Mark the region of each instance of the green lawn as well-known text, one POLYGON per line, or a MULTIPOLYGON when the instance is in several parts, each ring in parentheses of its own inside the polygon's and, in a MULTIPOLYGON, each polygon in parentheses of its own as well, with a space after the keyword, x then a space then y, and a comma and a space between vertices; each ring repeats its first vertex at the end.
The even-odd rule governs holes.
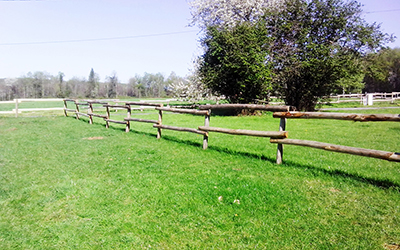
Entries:
MULTIPOLYGON (((381 160, 285 145, 283 165, 275 165, 276 145, 270 144, 268 138, 261 138, 210 133, 209 150, 201 150, 202 135, 163 130, 163 138, 156 140, 156 131, 151 124, 132 123, 131 132, 125 134, 123 125, 112 124, 110 129, 106 129, 102 120, 97 118, 92 126, 84 119, 79 121, 71 117, 24 118, 0 117, 0 249, 195 249, 390 249, 400 245, 400 164, 381 160)), ((288 120, 289 138, 313 140, 343 145, 398 152, 400 151, 400 124, 393 122, 359 122, 327 120, 288 120)), ((259 130, 277 130, 280 122, 268 113, 260 116, 238 117, 211 117, 210 126, 259 130)), ((204 117, 164 113, 163 125, 195 127, 204 124, 204 117)), ((137 118, 156 119, 156 113, 136 112, 137 118)), ((379 110, 385 113, 400 113, 400 109, 379 110)))

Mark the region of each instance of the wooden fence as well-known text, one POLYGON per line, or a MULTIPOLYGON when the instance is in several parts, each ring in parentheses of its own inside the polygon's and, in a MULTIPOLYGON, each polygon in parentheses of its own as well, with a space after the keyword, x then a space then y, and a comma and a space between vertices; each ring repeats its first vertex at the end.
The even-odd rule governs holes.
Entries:
POLYGON ((0 111, 0 114, 15 114, 15 117, 18 117, 18 114, 25 112, 46 111, 59 110, 63 110, 63 108, 19 108, 19 104, 23 102, 50 102, 61 101, 64 99, 28 99, 24 98, 26 99, 15 99, 11 101, 1 101, 0 104, 15 104, 15 108, 10 111, 0 111))
POLYGON ((283 144, 302 146, 350 154, 370 157, 400 162, 400 153, 382 151, 350 147, 306 140, 289 139, 288 133, 286 130, 286 125, 287 119, 329 119, 348 120, 365 122, 366 121, 385 121, 400 122, 400 115, 380 114, 373 115, 361 114, 330 113, 314 112, 292 112, 288 106, 271 106, 267 105, 239 104, 205 105, 200 105, 198 109, 188 109, 164 107, 163 104, 155 103, 131 102, 126 102, 122 105, 115 104, 111 105, 105 102, 93 101, 84 101, 80 102, 76 100, 64 99, 64 113, 67 117, 69 112, 73 112, 78 120, 80 115, 89 117, 89 123, 93 124, 93 117, 98 117, 103 119, 106 123, 106 128, 109 128, 109 123, 126 124, 125 132, 130 132, 130 122, 138 122, 151 123, 157 130, 157 138, 160 139, 162 135, 162 129, 194 133, 203 135, 203 149, 207 149, 208 145, 209 132, 230 134, 231 135, 240 135, 262 137, 266 137, 270 138, 270 143, 277 143, 277 149, 276 160, 277 164, 281 164, 283 160, 283 144), (210 127, 210 118, 213 111, 222 109, 241 109, 271 111, 274 118, 280 118, 279 129, 276 131, 260 131, 241 129, 234 129, 214 127, 210 127), (204 116, 204 126, 198 126, 198 128, 178 127, 163 124, 162 120, 163 116, 163 112, 171 112, 181 114, 187 114, 204 116), (143 106, 154 107, 158 112, 158 120, 139 119, 131 117, 132 106, 143 106), (110 114, 110 109, 123 109, 127 110, 127 117, 122 120, 111 119, 110 114), (105 115, 95 114, 93 105, 101 105, 105 110, 105 115), (67 102, 73 102, 76 109, 68 109, 67 102), (84 113, 79 110, 81 106, 86 107, 88 112, 84 113))

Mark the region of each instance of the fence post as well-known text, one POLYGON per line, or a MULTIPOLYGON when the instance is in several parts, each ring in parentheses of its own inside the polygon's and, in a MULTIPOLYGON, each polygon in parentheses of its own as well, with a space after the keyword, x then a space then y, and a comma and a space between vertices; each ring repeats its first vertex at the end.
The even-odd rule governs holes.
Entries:
POLYGON ((18 99, 14 99, 15 103, 15 116, 17 119, 18 115, 18 99))
POLYGON ((75 114, 76 112, 76 119, 80 120, 79 119, 79 114, 77 113, 81 112, 79 110, 78 100, 75 100, 76 110, 75 114))
POLYGON ((109 128, 109 124, 108 119, 110 119, 110 111, 108 106, 106 106, 106 110, 107 116, 105 120, 106 122, 106 128, 109 128))
MULTIPOLYGON (((210 108, 207 115, 205 115, 205 121, 204 125, 205 127, 209 127, 210 122, 211 110, 210 108)), ((203 137, 203 150, 206 150, 208 147, 208 132, 206 136, 205 134, 203 137)))
MULTIPOLYGON (((126 105, 127 107, 127 117, 128 119, 131 118, 131 107, 130 105, 126 105)), ((129 120, 125 121, 127 122, 126 125, 126 132, 129 132, 130 130, 130 122, 129 120)))
POLYGON ((67 117, 68 116, 67 113, 67 103, 65 99, 63 99, 64 105, 64 116, 67 117))
MULTIPOLYGON (((277 149, 277 156, 276 163, 278 164, 282 164, 283 156, 283 146, 282 144, 278 144, 277 149)), ((280 124, 279 131, 285 131, 286 127, 286 118, 281 118, 280 120, 280 124)))
POLYGON ((92 113, 93 115, 93 107, 91 102, 88 102, 89 106, 88 112, 89 118, 89 124, 93 124, 93 118, 92 113))
MULTIPOLYGON (((158 125, 162 125, 162 110, 159 110, 159 112, 158 125)), ((157 139, 160 139, 161 137, 161 128, 159 127, 157 131, 157 139)), ((163 107, 163 104, 161 104, 161 107, 163 107)))

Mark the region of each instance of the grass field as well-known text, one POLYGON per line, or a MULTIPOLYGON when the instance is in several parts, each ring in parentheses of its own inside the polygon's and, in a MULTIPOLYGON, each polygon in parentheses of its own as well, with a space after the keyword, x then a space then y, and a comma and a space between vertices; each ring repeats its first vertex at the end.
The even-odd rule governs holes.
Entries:
MULTIPOLYGON (((92 126, 84 119, 79 121, 73 118, 58 117, 26 118, 0 117, 0 249, 206 249, 394 249, 400 247, 400 164, 380 160, 293 146, 285 146, 283 165, 275 165, 276 145, 272 145, 267 138, 243 137, 211 133, 208 150, 201 150, 202 136, 163 130, 163 137, 159 140, 155 139, 156 131, 150 124, 132 123, 131 133, 124 133, 124 125, 112 124, 110 129, 105 129, 103 121, 97 118, 92 126)), ((357 122, 326 120, 288 120, 289 138, 313 140, 343 145, 398 152, 400 148, 400 124, 392 122, 357 122)), ((212 117, 210 126, 259 130, 278 130, 279 119, 273 119, 271 112, 260 116, 238 117, 212 117)), ((165 114, 162 121, 165 125, 196 127, 204 124, 204 118, 189 115, 165 114)), ((137 112, 137 116, 149 119, 156 119, 156 113, 145 114, 137 112)), ((400 109, 379 110, 379 113, 400 113, 400 109)), ((368 109, 361 112, 378 113, 368 109)))

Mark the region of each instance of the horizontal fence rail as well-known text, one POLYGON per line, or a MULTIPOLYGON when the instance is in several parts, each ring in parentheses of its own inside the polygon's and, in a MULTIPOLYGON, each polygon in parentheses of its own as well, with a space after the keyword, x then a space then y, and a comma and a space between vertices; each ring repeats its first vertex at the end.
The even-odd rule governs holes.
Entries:
POLYGON ((309 147, 331 151, 350 154, 355 155, 370 157, 391 161, 395 161, 400 162, 400 153, 398 153, 383 151, 367 149, 351 147, 319 142, 313 141, 293 139, 270 139, 270 143, 275 143, 293 145, 309 147))
POLYGON ((203 131, 212 132, 216 132, 234 135, 241 135, 252 136, 261 137, 282 138, 287 138, 288 136, 288 132, 284 131, 256 131, 252 130, 232 129, 221 128, 215 127, 211 127, 199 126, 198 129, 203 131))
POLYGON ((321 142, 293 139, 289 139, 286 129, 287 119, 326 119, 347 120, 367 122, 368 121, 379 122, 377 121, 385 122, 389 121, 394 122, 400 122, 400 115, 384 114, 359 114, 337 113, 309 112, 298 112, 290 111, 290 107, 286 106, 279 106, 244 104, 201 105, 200 104, 199 109, 176 108, 166 107, 159 103, 130 102, 126 102, 122 105, 116 104, 110 104, 98 101, 80 101, 69 99, 64 99, 64 112, 66 117, 69 112, 75 113, 77 120, 82 115, 90 118, 90 123, 93 123, 92 117, 96 117, 103 118, 108 129, 110 122, 120 124, 126 124, 126 132, 130 132, 130 122, 136 122, 151 123, 157 130, 157 139, 161 138, 162 129, 193 133, 203 135, 203 149, 207 149, 209 136, 209 132, 223 133, 233 135, 264 137, 270 137, 269 143, 277 144, 276 162, 280 165, 283 161, 283 144, 308 147, 349 154, 376 158, 391 161, 400 162, 400 153, 367 149, 337 145, 321 142), (281 119, 277 131, 260 131, 240 129, 234 129, 214 127, 210 127, 210 118, 213 110, 219 110, 222 109, 245 109, 254 110, 273 111, 273 117, 281 119), (170 112, 180 114, 200 115, 205 117, 204 126, 199 126, 195 128, 179 127, 162 124, 163 112, 170 112), (132 106, 144 106, 153 108, 158 114, 158 120, 132 118, 131 115, 132 106), (110 118, 110 109, 123 109, 127 110, 127 116, 122 121, 110 118), (94 105, 100 105, 106 109, 106 115, 96 114, 93 113, 94 105), (89 108, 87 114, 79 111, 80 106, 89 108), (71 109, 67 107, 67 102, 71 102, 75 105, 75 109, 71 109))
POLYGON ((346 120, 359 121, 363 122, 370 121, 391 121, 400 122, 400 115, 393 114, 355 114, 343 113, 339 113, 307 112, 275 112, 273 115, 274 118, 288 118, 311 119, 327 119, 346 120))
POLYGON ((246 104, 220 104, 218 105, 200 105, 198 109, 203 110, 224 109, 243 109, 256 110, 271 111, 275 112, 280 111, 289 111, 291 107, 287 106, 276 106, 266 105, 246 104))

